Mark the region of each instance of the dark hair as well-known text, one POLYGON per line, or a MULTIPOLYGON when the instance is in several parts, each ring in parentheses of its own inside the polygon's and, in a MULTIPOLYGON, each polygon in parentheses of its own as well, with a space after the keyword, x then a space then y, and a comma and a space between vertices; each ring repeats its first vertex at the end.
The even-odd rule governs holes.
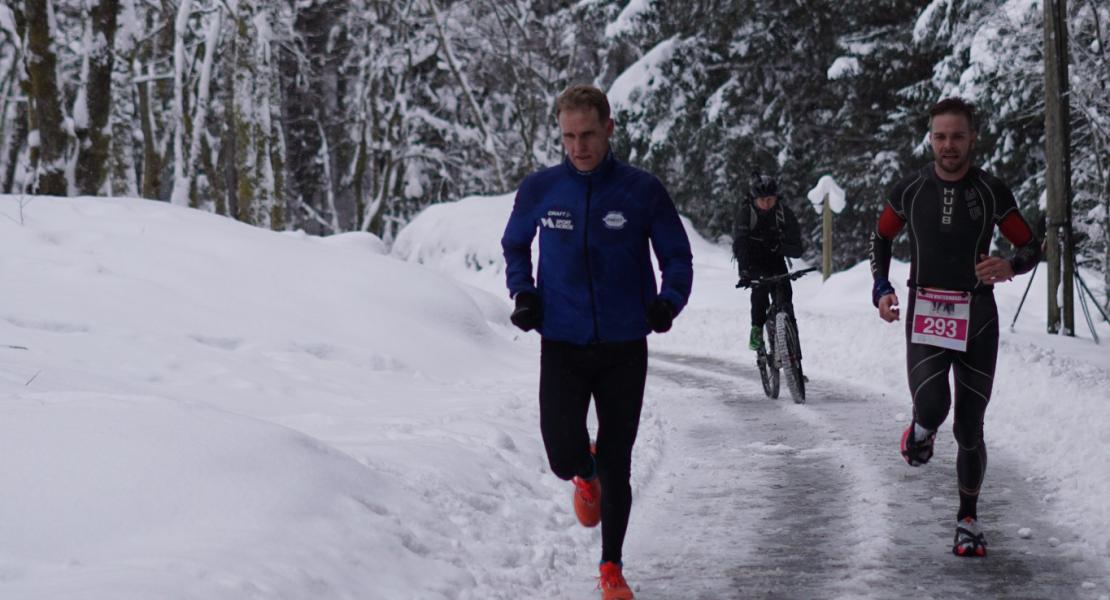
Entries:
POLYGON ((974 105, 959 97, 950 97, 942 100, 933 105, 929 111, 929 121, 930 129, 934 117, 945 114, 960 114, 966 117, 971 131, 974 132, 976 125, 974 105))
POLYGON ((750 191, 750 196, 752 199, 770 196, 778 196, 777 181, 771 176, 762 174, 758 171, 753 171, 752 177, 749 185, 750 191))
POLYGON ((592 85, 584 84, 577 84, 569 87, 559 95, 556 101, 556 118, 563 110, 570 110, 595 109, 602 123, 608 122, 610 115, 610 106, 606 95, 598 88, 592 85))

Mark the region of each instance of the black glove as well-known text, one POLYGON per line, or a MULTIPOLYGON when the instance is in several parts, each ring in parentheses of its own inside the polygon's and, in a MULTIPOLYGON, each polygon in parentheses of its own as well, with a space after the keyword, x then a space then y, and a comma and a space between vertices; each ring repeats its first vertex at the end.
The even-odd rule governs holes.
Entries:
POLYGON ((749 272, 745 270, 740 272, 738 281, 735 287, 738 288, 746 288, 751 286, 752 280, 749 272))
POLYGON ((671 328, 675 314, 673 306, 667 301, 661 298, 656 298, 648 308, 647 313, 647 320, 650 327, 655 333, 662 333, 666 332, 671 328))
POLYGON ((515 297, 515 308, 510 317, 511 322, 521 330, 527 332, 539 328, 542 322, 541 302, 535 293, 529 292, 520 292, 515 297))

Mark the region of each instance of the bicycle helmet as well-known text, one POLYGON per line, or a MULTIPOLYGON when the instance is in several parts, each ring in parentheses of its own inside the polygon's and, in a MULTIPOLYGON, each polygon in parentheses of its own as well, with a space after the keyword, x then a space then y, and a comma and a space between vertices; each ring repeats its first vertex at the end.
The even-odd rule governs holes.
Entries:
POLYGON ((768 175, 763 175, 756 171, 754 171, 752 177, 750 184, 750 194, 753 199, 770 196, 777 196, 778 191, 776 179, 768 175))

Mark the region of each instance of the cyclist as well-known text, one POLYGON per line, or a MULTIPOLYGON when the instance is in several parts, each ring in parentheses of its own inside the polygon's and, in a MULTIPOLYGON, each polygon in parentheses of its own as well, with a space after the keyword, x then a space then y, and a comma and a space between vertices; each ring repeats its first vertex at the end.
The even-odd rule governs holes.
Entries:
POLYGON ((930 140, 935 160, 896 183, 889 196, 872 239, 871 267, 874 280, 872 298, 881 318, 889 323, 899 319, 898 297, 888 278, 892 240, 909 223, 911 261, 909 285, 909 317, 906 324, 908 381, 913 403, 913 417, 901 438, 901 454, 910 466, 922 466, 931 458, 937 429, 946 418, 953 401, 949 385, 949 370, 953 370, 955 383, 954 435, 958 444, 957 471, 960 500, 953 551, 958 556, 986 556, 986 542, 977 520, 977 504, 988 456, 983 437, 983 418, 990 398, 997 355, 999 329, 993 286, 1032 269, 1040 259, 1040 245, 1016 206, 1015 197, 1004 183, 969 162, 976 137, 973 106, 958 97, 942 100, 930 109, 930 140), (1017 250, 1010 259, 987 255, 996 225, 1017 250))
MULTIPOLYGON (((739 277, 738 287, 748 287, 755 278, 788 273, 785 257, 797 258, 802 255, 803 248, 799 224, 793 212, 778 200, 778 185, 773 177, 761 174, 757 171, 752 174, 747 200, 741 204, 734 222, 733 253, 738 265, 739 277)), ((764 347, 763 330, 766 319, 766 313, 771 301, 772 288, 758 287, 751 290, 751 330, 749 340, 749 348, 755 352, 764 347)), ((783 284, 787 312, 793 321, 792 290, 788 279, 783 284)))

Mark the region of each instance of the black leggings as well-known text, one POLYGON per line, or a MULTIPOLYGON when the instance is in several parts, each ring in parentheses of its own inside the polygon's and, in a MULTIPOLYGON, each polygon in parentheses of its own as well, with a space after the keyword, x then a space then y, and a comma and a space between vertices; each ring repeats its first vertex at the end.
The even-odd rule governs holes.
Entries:
POLYGON ((598 424, 596 444, 596 463, 602 491, 601 507, 602 561, 620 562, 632 501, 630 481, 632 448, 637 434, 647 371, 647 340, 581 346, 563 342, 543 340, 541 344, 540 401, 540 426, 551 469, 561 479, 568 480, 575 476, 588 477, 593 473, 593 462, 590 457, 587 418, 591 396, 594 400, 598 424))
MULTIPOLYGON (((771 286, 754 286, 751 290, 751 325, 762 327, 767 319, 767 310, 771 303, 771 296, 775 288, 771 286)), ((778 263, 764 266, 754 266, 750 271, 752 279, 758 279, 762 277, 786 274, 788 270, 784 260, 779 259, 778 263)), ((784 288, 783 295, 787 312, 793 319, 792 292, 792 287, 789 280, 782 283, 784 288)))
MULTIPOLYGON (((767 311, 771 303, 771 294, 774 288, 765 286, 759 286, 753 288, 751 292, 751 321, 752 325, 762 327, 765 323, 767 319, 767 311)), ((785 303, 786 312, 793 318, 794 315, 792 303, 792 287, 788 281, 783 283, 783 299, 785 303)))
POLYGON ((957 518, 977 517, 977 502, 987 463, 987 453, 983 432, 984 415, 991 395, 996 364, 999 334, 997 307, 992 292, 972 295, 967 350, 963 352, 910 342, 914 297, 911 290, 909 314, 906 325, 908 381, 913 400, 914 422, 929 430, 937 430, 947 417, 952 401, 948 375, 951 368, 955 382, 955 403, 954 434, 958 445, 957 460, 960 506, 957 518))

